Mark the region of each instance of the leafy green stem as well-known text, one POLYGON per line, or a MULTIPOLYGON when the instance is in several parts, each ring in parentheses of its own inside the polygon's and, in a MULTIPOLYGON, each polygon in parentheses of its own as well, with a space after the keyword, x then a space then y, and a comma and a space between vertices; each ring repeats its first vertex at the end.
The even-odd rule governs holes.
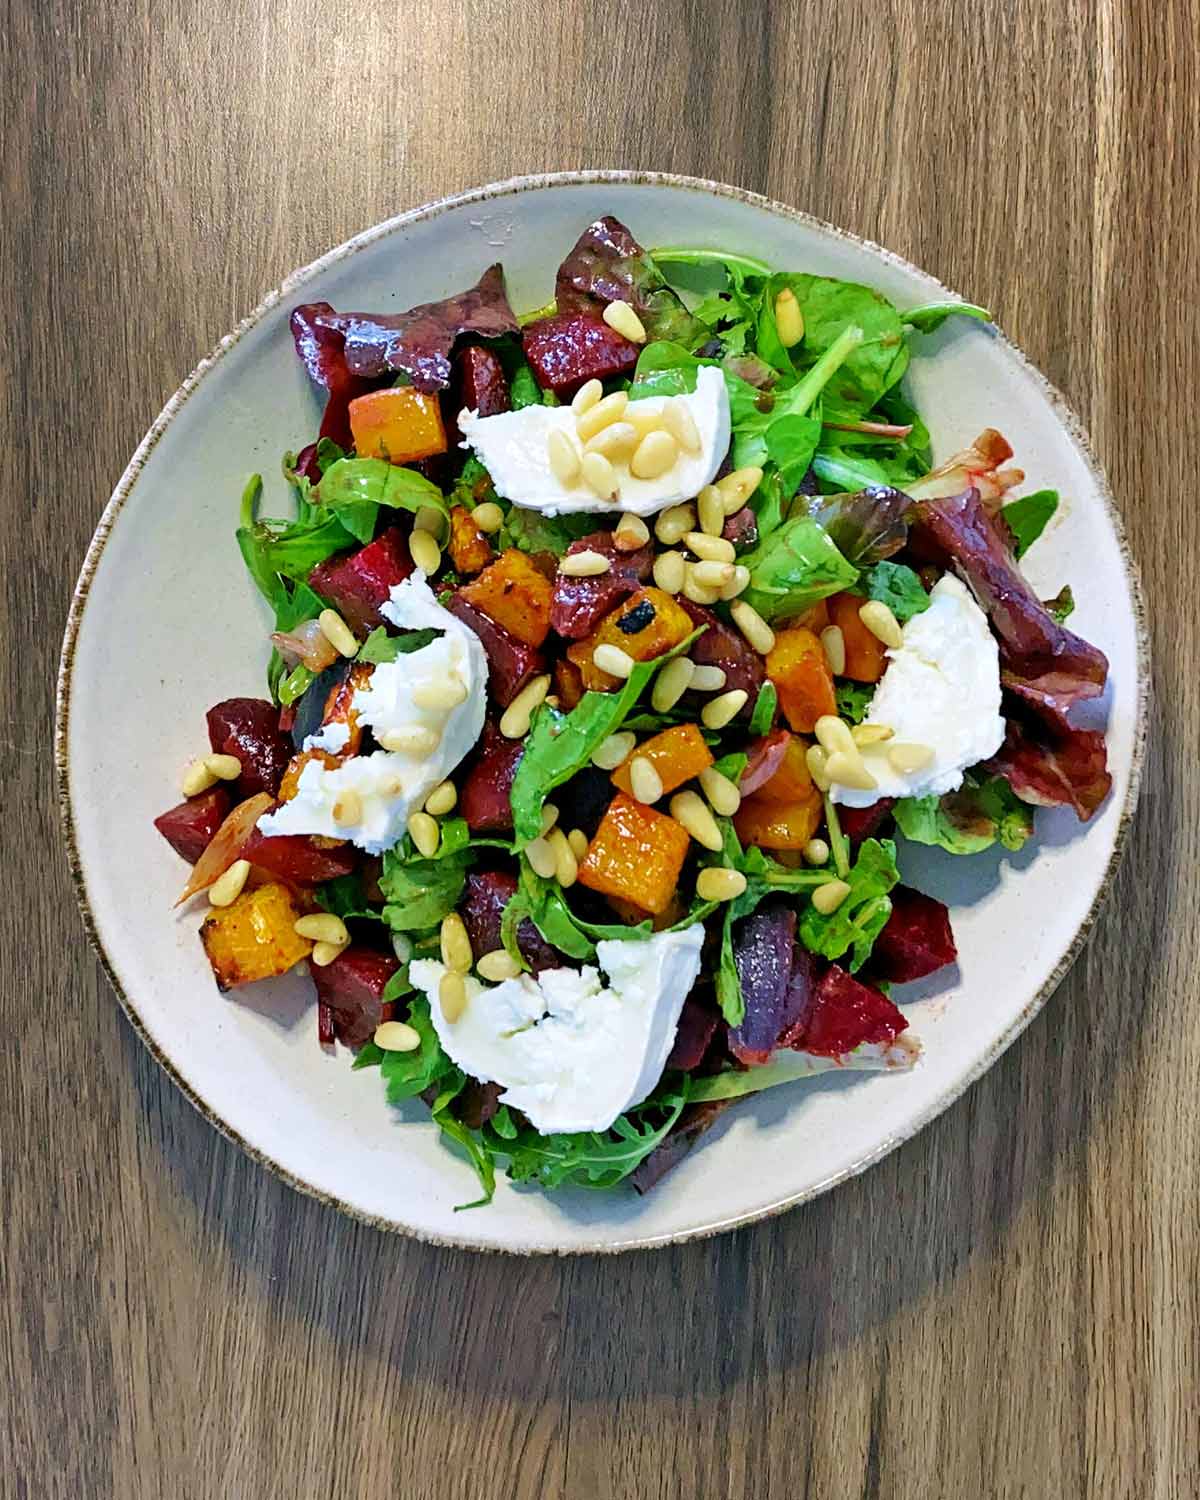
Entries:
POLYGON ((830 845, 838 878, 844 879, 850 870, 849 842, 843 833, 835 806, 829 793, 824 793, 824 805, 830 845))
POLYGON ((816 400, 827 383, 856 348, 863 342, 864 336, 863 330, 856 326, 847 326, 820 357, 799 383, 789 398, 789 409, 794 413, 805 414, 816 400))

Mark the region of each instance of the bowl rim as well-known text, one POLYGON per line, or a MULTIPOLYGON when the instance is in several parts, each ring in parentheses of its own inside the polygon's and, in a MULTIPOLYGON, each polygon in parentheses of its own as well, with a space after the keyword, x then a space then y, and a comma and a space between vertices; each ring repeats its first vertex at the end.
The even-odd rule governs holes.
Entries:
POLYGON ((258 1164, 295 1189, 369 1226, 447 1248, 511 1254, 611 1254, 700 1240, 776 1216, 864 1172, 932 1122, 996 1062, 1044 1006, 1074 964, 1108 896, 1121 861, 1138 801, 1144 765, 1149 707, 1150 647, 1140 572, 1129 545, 1123 520, 1085 427, 1063 395, 1000 329, 992 324, 996 341, 1039 388, 1079 453, 1112 525, 1128 583, 1136 633, 1137 703, 1128 783, 1110 854, 1093 903, 1053 971, 1014 1020, 972 1067, 960 1074, 905 1126, 852 1164, 774 1202, 694 1227, 660 1234, 634 1234, 564 1246, 550 1241, 511 1247, 482 1243, 466 1235, 442 1234, 368 1212, 304 1180, 247 1139, 208 1105, 153 1039, 120 978, 92 910, 78 845, 71 794, 68 749, 75 650, 96 570, 110 534, 149 457, 182 407, 228 352, 278 304, 323 272, 404 226, 432 220, 453 209, 548 188, 604 185, 678 188, 738 201, 866 250, 891 265, 929 281, 956 300, 960 295, 913 262, 873 241, 759 193, 709 179, 661 172, 615 169, 586 169, 516 176, 427 202, 369 227, 291 273, 202 358, 161 409, 121 475, 97 523, 74 588, 63 639, 57 680, 54 749, 56 791, 69 870, 88 939, 133 1029, 158 1064, 205 1120, 258 1164))

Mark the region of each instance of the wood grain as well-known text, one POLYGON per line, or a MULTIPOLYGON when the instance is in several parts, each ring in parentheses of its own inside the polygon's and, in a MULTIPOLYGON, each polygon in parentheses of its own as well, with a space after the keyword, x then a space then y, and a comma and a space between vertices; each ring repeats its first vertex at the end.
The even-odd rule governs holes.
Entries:
POLYGON ((600 9, 571 0, 474 0, 432 8, 313 0, 3 0, 0 51, 3 524, 0 939, 2 1235, 0 1493, 7 1497, 373 1497, 571 1500, 678 1497, 1185 1497, 1197 1494, 1200 1274, 1198 875, 1200 672, 1194 606, 1200 536, 1192 470, 1200 442, 1194 379, 1200 276, 1198 0, 884 0, 875 6, 687 0, 600 9), (1072 977, 1017 1045, 943 1118, 861 1180, 776 1221, 709 1243, 614 1260, 521 1261, 437 1251, 367 1230, 289 1191, 237 1153, 198 1118, 135 1042, 86 947, 61 855, 51 782, 52 679, 71 585, 103 501, 142 431, 189 367, 286 272, 365 225, 431 197, 517 172, 585 165, 661 168, 712 176, 771 193, 894 247, 991 308, 1088 421, 1124 509, 1154 613, 1158 700, 1144 805, 1112 904, 1072 977))

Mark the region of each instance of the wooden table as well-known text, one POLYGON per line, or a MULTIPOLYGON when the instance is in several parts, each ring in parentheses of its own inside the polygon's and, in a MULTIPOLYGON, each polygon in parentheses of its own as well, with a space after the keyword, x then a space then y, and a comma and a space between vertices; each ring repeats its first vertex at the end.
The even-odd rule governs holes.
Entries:
POLYGON ((0 738, 6 889, 0 912, 4 1319, 0 1366, 0 1493, 7 1497, 370 1497, 606 1500, 629 1497, 1184 1497, 1198 1493, 1198 974, 1197 569, 1200 8, 1196 0, 897 0, 891 5, 685 3, 631 6, 504 0, 420 7, 265 0, 6 0, 0 30, 3 227, 0 233, 4 730, 0 738), (432 197, 514 173, 585 165, 657 168, 712 176, 772 194, 891 246, 989 307, 1085 417, 1121 500, 1154 611, 1159 692, 1143 807, 1111 906, 1072 977, 1016 1046, 944 1117, 862 1179, 777 1221, 707 1243, 613 1260, 513 1260, 430 1249, 363 1228, 292 1192, 240 1155, 198 1117, 135 1041, 85 944, 62 856, 51 784, 51 698, 61 626, 85 543, 128 453, 183 374, 286 272, 373 221, 432 197))

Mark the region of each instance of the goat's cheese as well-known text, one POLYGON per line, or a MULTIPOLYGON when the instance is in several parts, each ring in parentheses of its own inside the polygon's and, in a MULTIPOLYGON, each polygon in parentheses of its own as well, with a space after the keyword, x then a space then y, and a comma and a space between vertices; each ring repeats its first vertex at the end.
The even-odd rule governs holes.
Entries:
MULTIPOLYGON (((618 466, 618 498, 613 502, 597 496, 580 477, 565 488, 549 467, 548 440, 554 430, 564 433, 580 455, 583 449, 576 434, 576 415, 569 405, 554 407, 536 405, 483 418, 468 410, 459 415, 459 425, 466 443, 489 472, 498 494, 517 505, 551 515, 582 512, 631 513, 646 516, 698 495, 702 488, 713 481, 727 453, 731 434, 729 396, 720 369, 706 365, 698 369, 695 393, 669 398, 687 405, 701 440, 700 453, 681 452, 675 465, 658 479, 646 480, 632 476, 625 465, 618 466)), ((647 398, 636 403, 639 412, 663 408, 666 398, 647 398)))
POLYGON ((704 926, 698 923, 680 931, 659 934, 648 940, 608 940, 597 943, 597 962, 609 981, 605 984, 597 967, 555 969, 487 986, 471 976, 466 979, 467 1006, 457 1021, 448 1022, 439 1003, 439 983, 447 970, 438 960, 417 960, 409 966, 410 981, 428 996, 434 1028, 447 1055, 470 1076, 503 1085, 502 1102, 522 1111, 540 1133, 607 1130, 621 1113, 645 1099, 661 1076, 673 1044, 681 1010, 699 972, 704 926))
POLYGON ((924 797, 953 791, 962 784, 964 771, 995 754, 1004 740, 998 647, 982 611, 960 579, 948 573, 933 587, 930 606, 904 624, 902 646, 888 651, 889 663, 862 722, 889 726, 894 731, 892 740, 862 748, 863 760, 878 786, 864 791, 835 784, 831 793, 835 802, 862 808, 882 798, 924 797), (892 744, 924 744, 935 750, 934 760, 913 773, 898 772, 887 757, 892 744))
POLYGON ((336 720, 304 738, 302 747, 303 751, 322 750, 332 754, 340 754, 347 746, 350 736, 349 724, 344 721, 336 720))
MULTIPOLYGON (((390 731, 424 728, 438 735, 436 750, 427 755, 389 749, 350 758, 332 769, 313 759, 301 772, 295 796, 257 824, 266 835, 309 834, 348 839, 369 853, 383 853, 403 836, 409 816, 438 784, 447 778, 475 745, 482 730, 486 707, 487 659, 477 635, 438 604, 420 571, 392 589, 381 612, 398 626, 413 629, 433 627, 443 634, 423 648, 375 666, 366 685, 355 692, 351 708, 381 743, 390 731), (414 696, 429 692, 431 702, 447 684, 460 684, 464 697, 452 707, 419 705, 414 696), (334 821, 334 805, 349 793, 356 797, 361 816, 349 822, 334 821)), ((319 748, 344 749, 348 735, 327 739, 331 726, 310 740, 319 748)))

